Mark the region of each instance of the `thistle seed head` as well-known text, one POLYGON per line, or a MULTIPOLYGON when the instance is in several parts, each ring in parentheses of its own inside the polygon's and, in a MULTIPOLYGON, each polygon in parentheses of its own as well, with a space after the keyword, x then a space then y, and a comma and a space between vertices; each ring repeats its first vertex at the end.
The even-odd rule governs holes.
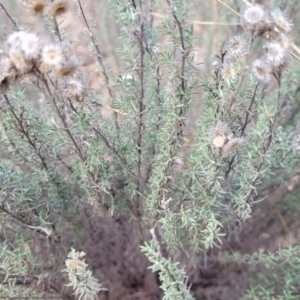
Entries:
POLYGON ((47 6, 45 10, 45 14, 52 17, 56 17, 65 13, 69 10, 69 1, 65 0, 54 0, 53 2, 48 5, 47 6))
POLYGON ((272 70, 268 63, 265 62, 267 61, 260 59, 256 59, 253 63, 253 71, 256 78, 261 81, 266 83, 270 81, 271 80, 272 70))
POLYGON ((267 51, 266 55, 266 59, 270 66, 275 67, 279 66, 280 65, 284 62, 288 55, 287 49, 283 47, 282 46, 279 42, 274 42, 276 41, 272 42, 268 42, 264 47, 267 51))
POLYGON ((30 13, 31 14, 35 16, 40 15, 42 15, 44 13, 45 9, 50 2, 50 0, 30 0, 27 6, 30 13))
POLYGON ((42 73, 46 73, 51 71, 54 69, 59 69, 62 65, 64 61, 64 55, 63 55, 61 47, 58 45, 48 45, 43 48, 41 55, 41 63, 39 67, 39 69, 42 73))
POLYGON ((223 152, 226 154, 228 154, 232 153, 236 151, 238 147, 244 143, 244 139, 240 138, 233 138, 231 139, 225 144, 223 148, 223 152))
POLYGON ((228 57, 234 59, 239 58, 246 54, 247 52, 246 43, 242 36, 233 36, 229 41, 227 45, 227 51, 228 57))
POLYGON ((275 26, 286 33, 289 33, 291 30, 293 26, 293 23, 287 19, 281 11, 282 10, 277 9, 271 12, 271 17, 273 22, 275 26))
POLYGON ((264 29, 269 22, 267 14, 264 7, 258 4, 254 4, 254 5, 247 6, 243 13, 242 14, 242 23, 247 29, 255 31, 260 31, 264 29))
POLYGON ((65 89, 65 93, 66 97, 70 99, 70 100, 74 100, 78 102, 82 102, 84 98, 85 92, 84 86, 83 86, 81 82, 75 79, 69 79, 66 83, 65 89))

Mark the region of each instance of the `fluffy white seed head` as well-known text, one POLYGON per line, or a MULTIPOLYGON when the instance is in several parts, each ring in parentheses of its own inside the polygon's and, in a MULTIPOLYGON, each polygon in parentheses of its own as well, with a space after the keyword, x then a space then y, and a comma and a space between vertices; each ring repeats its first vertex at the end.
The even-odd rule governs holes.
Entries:
POLYGON ((4 45, 4 49, 8 52, 12 50, 18 51, 22 52, 23 55, 25 60, 33 60, 38 58, 40 54, 41 46, 40 39, 36 33, 34 33, 26 31, 18 31, 20 32, 15 32, 8 36, 8 37, 4 45))
POLYGON ((261 81, 266 83, 270 81, 272 77, 272 70, 270 66, 266 61, 267 60, 260 59, 256 59, 253 63, 253 71, 256 78, 261 81))
POLYGON ((4 47, 5 50, 8 51, 12 48, 17 48, 21 49, 22 47, 23 41, 26 39, 27 35, 27 31, 20 31, 12 33, 8 36, 5 42, 4 47))
POLYGON ((58 45, 48 45, 43 48, 41 56, 41 63, 39 68, 42 73, 46 73, 52 71, 53 69, 57 69, 61 67, 64 61, 64 58, 61 47, 58 45))
POLYGON ((293 23, 287 19, 286 18, 282 12, 278 9, 275 10, 271 12, 271 16, 272 20, 276 27, 278 27, 278 28, 286 33, 289 33, 291 30, 293 26, 293 23))
POLYGON ((25 58, 29 60, 38 58, 40 54, 41 48, 40 38, 34 33, 27 33, 25 37, 23 38, 21 47, 24 54, 25 58))
POLYGON ((279 42, 273 41, 275 42, 269 42, 263 47, 267 50, 266 57, 266 58, 271 67, 276 67, 282 64, 285 60, 288 55, 287 49, 283 47, 282 46, 279 42))
POLYGON ((264 29, 269 22, 268 21, 268 17, 264 7, 258 4, 254 4, 246 7, 242 14, 242 23, 247 29, 257 31, 255 30, 260 30, 264 29))
POLYGON ((246 43, 242 36, 234 36, 228 41, 227 48, 227 54, 229 58, 235 59, 241 57, 247 53, 246 43))

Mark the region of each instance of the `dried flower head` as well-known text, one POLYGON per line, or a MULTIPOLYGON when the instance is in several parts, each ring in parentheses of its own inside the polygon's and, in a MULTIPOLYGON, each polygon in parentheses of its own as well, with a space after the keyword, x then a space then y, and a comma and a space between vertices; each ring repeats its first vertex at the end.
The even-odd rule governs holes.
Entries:
POLYGON ((70 99, 70 100, 74 100, 78 102, 82 102, 84 98, 85 94, 85 89, 81 82, 77 80, 73 79, 69 79, 66 83, 65 89, 65 93, 66 97, 70 99))
POLYGON ((242 23, 247 29, 256 31, 257 30, 261 30, 265 28, 268 23, 269 23, 267 14, 263 6, 262 6, 258 4, 254 4, 254 5, 247 6, 243 13, 242 14, 242 23))
POLYGON ((293 137, 292 142, 292 148, 294 152, 299 152, 300 150, 300 134, 297 134, 297 135, 293 137))
POLYGON ((65 0, 54 0, 53 2, 48 5, 47 6, 45 10, 45 14, 52 17, 56 17, 67 12, 69 9, 69 1, 65 0))
POLYGON ((233 135, 231 130, 227 123, 222 122, 218 122, 217 124, 210 129, 209 134, 211 140, 213 145, 217 148, 221 148, 225 145, 228 140, 232 138, 233 135))
POLYGON ((283 13, 278 9, 277 9, 271 12, 271 14, 272 21, 273 21, 275 26, 287 33, 289 33, 291 30, 293 26, 293 24, 291 21, 287 20, 283 13))
POLYGON ((228 82, 229 82, 235 79, 236 75, 235 69, 233 63, 224 63, 222 66, 221 73, 222 77, 228 82))
POLYGON ((41 63, 39 67, 39 69, 42 73, 46 73, 52 71, 53 69, 57 69, 60 68, 64 61, 64 56, 61 47, 58 45, 48 45, 43 48, 41 56, 41 63))
POLYGON ((16 76, 17 76, 15 68, 14 69, 11 60, 8 55, 4 52, 0 50, 0 71, 1 69, 0 76, 0 91, 1 93, 5 93, 9 87, 10 82, 14 80, 15 80, 16 76))
POLYGON ((28 33, 23 37, 21 48, 24 53, 24 57, 29 60, 34 60, 38 58, 40 54, 41 48, 40 38, 34 33, 28 33))
POLYGON ((227 54, 229 58, 231 58, 235 59, 241 57, 247 53, 246 44, 245 40, 240 36, 234 36, 228 41, 227 50, 227 54))
POLYGON ((33 64, 29 61, 25 59, 24 53, 20 50, 16 48, 12 48, 8 53, 9 56, 13 64, 20 74, 22 74, 22 75, 32 70, 33 66, 33 64))
POLYGON ((25 60, 31 60, 36 59, 39 57, 41 48, 40 38, 38 37, 36 33, 34 33, 26 31, 20 31, 18 32, 14 32, 13 34, 9 35, 4 45, 4 49, 8 52, 12 50, 16 51, 20 51, 24 57, 25 60))
POLYGON ((73 56, 66 60, 65 60, 63 64, 58 68, 53 71, 53 75, 58 78, 72 75, 76 72, 78 65, 78 61, 76 57, 74 56, 73 56))
POLYGON ((259 80, 266 83, 270 81, 271 80, 272 70, 269 64, 264 60, 260 59, 256 59, 253 63, 253 70, 254 74, 258 80, 259 80))
POLYGON ((281 34, 277 35, 276 40, 281 46, 283 48, 287 50, 287 52, 290 47, 292 43, 291 39, 285 34, 279 33, 281 34))
POLYGON ((79 259, 67 259, 65 263, 66 263, 67 268, 75 271, 80 270, 78 271, 85 269, 87 266, 87 264, 83 261, 79 259))
POLYGON ((60 77, 73 75, 76 70, 78 66, 78 60, 73 49, 69 43, 64 41, 60 44, 62 51, 62 52, 64 59, 61 65, 54 70, 54 76, 59 78, 60 77))
POLYGON ((244 143, 244 139, 240 138, 233 138, 231 139, 225 144, 223 148, 223 152, 226 154, 228 154, 232 153, 236 151, 238 147, 244 143))
POLYGON ((266 59, 270 66, 275 67, 280 65, 284 62, 288 55, 287 49, 283 47, 279 44, 281 43, 273 41, 275 42, 269 42, 263 47, 267 49, 266 59))
POLYGON ((27 5, 28 9, 31 14, 35 16, 43 14, 47 5, 49 5, 49 0, 30 0, 27 5))
POLYGON ((12 33, 8 36, 5 42, 4 47, 5 50, 8 51, 12 48, 21 48, 24 40, 25 40, 27 35, 27 31, 20 31, 12 33))

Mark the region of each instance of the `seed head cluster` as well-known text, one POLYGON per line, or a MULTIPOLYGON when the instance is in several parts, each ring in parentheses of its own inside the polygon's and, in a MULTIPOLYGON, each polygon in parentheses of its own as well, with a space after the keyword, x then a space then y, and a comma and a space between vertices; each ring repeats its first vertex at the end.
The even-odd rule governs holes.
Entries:
POLYGON ((251 31, 253 37, 262 39, 264 54, 262 57, 253 62, 253 71, 258 80, 266 83, 270 81, 272 77, 279 78, 285 73, 289 71, 291 64, 291 55, 288 53, 292 44, 289 34, 293 26, 292 22, 287 19, 279 9, 270 10, 258 4, 246 6, 242 13, 242 23, 245 28, 251 31))
POLYGON ((69 10, 70 4, 69 0, 19 0, 28 10, 32 15, 46 15, 52 17, 56 17, 65 13, 69 10))
POLYGON ((227 123, 223 122, 219 122, 211 128, 209 132, 209 136, 211 140, 212 144, 215 148, 221 149, 224 154, 229 154, 236 151, 237 147, 243 143, 243 139, 241 138, 235 138, 230 128, 227 123))
POLYGON ((8 89, 9 85, 15 81, 20 80, 27 76, 37 76, 45 74, 55 79, 65 76, 72 75, 76 70, 78 66, 78 61, 74 51, 69 43, 65 42, 45 45, 39 36, 35 33, 23 30, 25 31, 22 31, 15 32, 8 36, 0 53, 0 67, 1 71, 0 80, 0 91, 4 92, 8 89))
POLYGON ((250 5, 245 8, 241 16, 241 21, 244 26, 248 29, 252 31, 258 31, 263 30, 268 27, 267 26, 269 22, 267 13, 264 7, 258 4, 253 4, 255 5, 250 5))

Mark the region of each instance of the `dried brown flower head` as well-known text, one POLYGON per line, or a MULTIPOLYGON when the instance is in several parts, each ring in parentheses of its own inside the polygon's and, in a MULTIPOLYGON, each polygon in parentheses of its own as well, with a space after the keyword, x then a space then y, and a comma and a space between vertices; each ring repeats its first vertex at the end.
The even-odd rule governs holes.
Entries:
POLYGON ((29 6, 29 12, 33 15, 40 15, 44 13, 45 9, 49 4, 49 0, 31 0, 29 6))
POLYGON ((84 87, 81 82, 75 79, 69 79, 66 83, 65 90, 65 94, 68 99, 77 101, 78 102, 82 102, 84 98, 85 94, 85 90, 84 87))
POLYGON ((292 148, 294 152, 299 152, 300 150, 300 134, 297 134, 297 135, 293 137, 292 144, 292 148))
POLYGON ((52 17, 56 17, 65 13, 69 10, 69 1, 65 0, 54 0, 53 2, 48 5, 47 6, 45 10, 45 14, 52 17))
POLYGON ((231 139, 225 144, 223 148, 223 152, 226 154, 228 154, 232 153, 236 151, 238 147, 244 143, 244 139, 240 138, 233 138, 231 139))

